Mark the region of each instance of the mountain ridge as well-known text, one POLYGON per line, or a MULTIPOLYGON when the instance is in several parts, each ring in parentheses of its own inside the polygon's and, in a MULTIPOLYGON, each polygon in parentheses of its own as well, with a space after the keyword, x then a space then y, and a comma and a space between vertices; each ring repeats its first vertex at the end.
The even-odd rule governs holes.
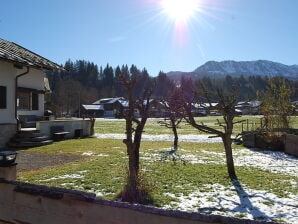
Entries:
POLYGON ((235 77, 244 76, 263 76, 261 77, 270 76, 282 76, 286 78, 294 80, 298 80, 298 65, 287 65, 280 63, 267 60, 243 61, 226 60, 221 62, 213 61, 209 61, 195 69, 195 70, 191 72, 173 71, 167 73, 169 78, 178 80, 183 76, 188 77, 193 79, 197 79, 201 78, 205 76, 212 76, 213 78, 217 78, 224 77, 228 75, 235 77))

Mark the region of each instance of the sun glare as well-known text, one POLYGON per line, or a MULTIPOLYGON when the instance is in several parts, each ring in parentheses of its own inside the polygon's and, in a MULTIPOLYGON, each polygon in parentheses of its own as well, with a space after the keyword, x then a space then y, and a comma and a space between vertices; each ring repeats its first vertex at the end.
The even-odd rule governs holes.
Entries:
POLYGON ((187 22, 194 14, 197 10, 198 8, 198 0, 162 0, 161 3, 161 5, 165 14, 166 14, 172 19, 176 22, 187 22))

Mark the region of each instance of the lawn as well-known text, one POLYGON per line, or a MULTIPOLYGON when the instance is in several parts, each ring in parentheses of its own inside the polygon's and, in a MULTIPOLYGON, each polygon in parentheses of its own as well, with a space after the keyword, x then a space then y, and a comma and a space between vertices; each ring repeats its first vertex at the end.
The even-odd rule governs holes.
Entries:
MULTIPOLYGON (((179 158, 174 162, 170 156, 164 161, 162 156, 169 151, 172 143, 161 138, 157 142, 153 137, 171 135, 171 130, 158 126, 156 119, 149 119, 144 133, 150 137, 142 142, 140 157, 142 176, 152 191, 153 205, 159 207, 211 214, 218 214, 243 218, 294 223, 298 221, 298 203, 298 174, 297 169, 298 159, 281 153, 261 150, 252 150, 239 146, 233 145, 236 170, 239 182, 231 182, 227 174, 222 143, 216 139, 209 141, 191 142, 184 141, 180 143, 178 152, 179 158)), ((98 197, 111 200, 120 192, 125 182, 127 166, 126 148, 121 139, 101 138, 94 138, 76 139, 57 142, 51 145, 19 151, 20 158, 46 158, 54 162, 27 169, 24 161, 19 161, 18 180, 39 184, 75 189, 95 193, 98 197), (63 161, 64 157, 69 159, 63 161)), ((113 134, 124 134, 124 120, 97 120, 95 127, 96 133, 113 134)), ((199 134, 188 125, 182 125, 179 131, 180 135, 199 134)), ((215 124, 214 118, 205 117, 204 123, 215 124)))
MULTIPOLYGON (((125 121, 122 119, 97 119, 101 122, 96 122, 95 127, 95 133, 108 134, 115 133, 122 134, 125 132, 125 121)), ((243 121, 240 123, 235 124, 234 129, 234 135, 241 133, 243 129, 244 131, 254 129, 260 127, 261 120, 261 116, 243 116, 239 117, 235 117, 235 121, 243 121)), ((172 134, 171 129, 169 129, 159 126, 157 122, 163 119, 152 118, 147 121, 145 128, 145 134, 155 135, 166 134, 172 134)), ((223 121, 222 116, 208 116, 206 117, 200 117, 196 118, 197 121, 211 127, 218 128, 217 120, 223 121)), ((183 121, 179 126, 179 134, 183 135, 194 134, 205 134, 198 131, 183 121)), ((293 128, 298 128, 298 117, 296 116, 290 118, 290 126, 293 128)))

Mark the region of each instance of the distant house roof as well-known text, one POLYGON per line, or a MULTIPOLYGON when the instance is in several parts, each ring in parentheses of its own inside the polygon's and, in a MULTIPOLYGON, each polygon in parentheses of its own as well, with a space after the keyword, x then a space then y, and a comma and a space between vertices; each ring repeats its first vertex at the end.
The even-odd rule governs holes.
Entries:
POLYGON ((3 60, 13 62, 17 64, 36 68, 40 69, 53 70, 57 69, 58 70, 65 70, 63 67, 27 49, 19 45, 12 42, 7 41, 0 38, 0 60, 3 60))
POLYGON ((261 102, 256 100, 254 101, 242 101, 237 103, 237 107, 259 107, 261 104, 261 102))
MULTIPOLYGON (((192 106, 198 109, 206 109, 207 106, 205 104, 197 103, 193 103, 192 106)), ((209 107, 209 104, 208 105, 209 107)))
POLYGON ((104 110, 104 109, 102 105, 97 105, 91 104, 93 105, 82 105, 82 107, 86 110, 104 110))
POLYGON ((92 103, 93 104, 98 104, 96 105, 103 104, 112 104, 118 101, 121 103, 124 99, 123 97, 117 97, 115 98, 106 98, 98 100, 92 103))
POLYGON ((218 103, 201 103, 200 106, 205 108, 216 107, 220 104, 218 103))
POLYGON ((129 102, 126 100, 125 99, 122 99, 118 101, 120 102, 122 106, 127 108, 129 106, 129 102))

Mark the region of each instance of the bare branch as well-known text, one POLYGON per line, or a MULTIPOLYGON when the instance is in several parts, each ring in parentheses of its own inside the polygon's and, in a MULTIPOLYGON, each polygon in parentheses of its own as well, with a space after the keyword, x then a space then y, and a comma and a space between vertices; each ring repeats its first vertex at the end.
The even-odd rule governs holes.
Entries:
POLYGON ((235 124, 246 122, 245 121, 247 120, 239 120, 241 121, 236 121, 232 123, 235 124))

